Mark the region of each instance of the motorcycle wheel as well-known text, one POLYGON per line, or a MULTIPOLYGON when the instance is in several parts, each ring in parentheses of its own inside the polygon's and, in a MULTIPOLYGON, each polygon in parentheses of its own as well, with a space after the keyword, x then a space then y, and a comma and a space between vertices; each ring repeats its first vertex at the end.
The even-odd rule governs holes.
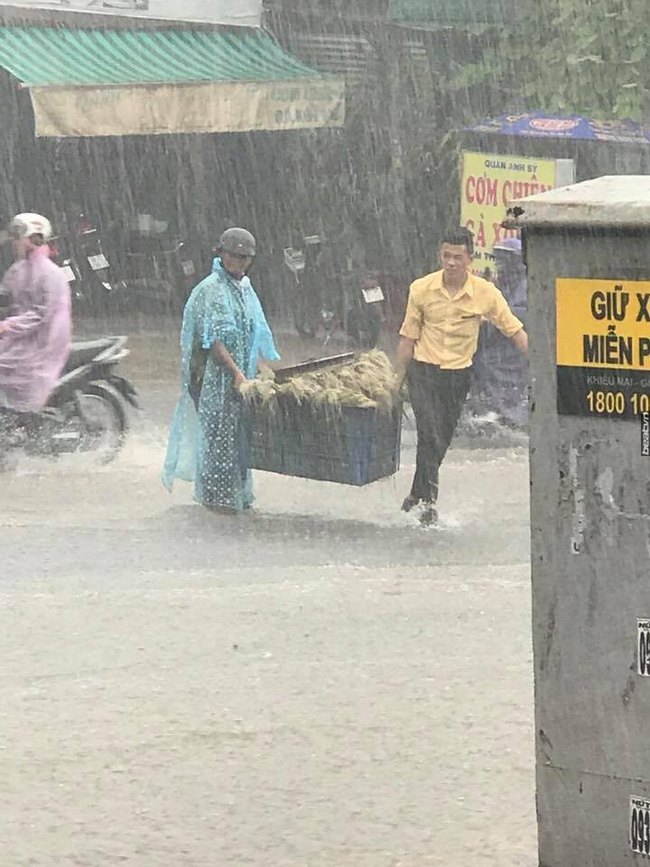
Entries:
POLYGON ((319 324, 319 318, 310 308, 305 299, 301 297, 296 302, 294 310, 294 325, 298 335, 304 339, 309 338, 314 338, 317 332, 319 324))
POLYGON ((116 457, 123 444, 128 428, 128 418, 122 398, 114 388, 105 382, 95 382, 89 384, 65 404, 59 407, 47 407, 28 422, 18 420, 0 431, 0 471, 10 468, 12 462, 7 459, 9 453, 22 452, 28 457, 54 459, 69 455, 93 453, 101 464, 107 464, 116 457))
POLYGON ((128 428, 128 417, 121 397, 113 387, 105 383, 96 382, 88 385, 77 396, 77 411, 75 415, 76 424, 81 424, 81 437, 79 449, 82 452, 97 452, 100 462, 106 464, 114 460, 123 445, 128 428))

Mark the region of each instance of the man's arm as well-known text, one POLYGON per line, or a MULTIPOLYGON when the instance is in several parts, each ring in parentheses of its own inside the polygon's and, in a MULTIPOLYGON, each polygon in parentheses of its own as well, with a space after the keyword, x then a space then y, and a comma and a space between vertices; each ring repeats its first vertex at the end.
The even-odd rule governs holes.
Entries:
POLYGON ((415 283, 410 286, 404 321, 400 330, 400 337, 394 366, 395 372, 394 389, 396 393, 400 390, 410 363, 413 357, 416 344, 420 337, 422 326, 422 313, 415 296, 415 283))
POLYGON ((399 391, 401 387, 406 374, 407 369, 413 357, 416 340, 402 336, 401 335, 397 351, 395 366, 395 380, 394 385, 395 391, 399 391))

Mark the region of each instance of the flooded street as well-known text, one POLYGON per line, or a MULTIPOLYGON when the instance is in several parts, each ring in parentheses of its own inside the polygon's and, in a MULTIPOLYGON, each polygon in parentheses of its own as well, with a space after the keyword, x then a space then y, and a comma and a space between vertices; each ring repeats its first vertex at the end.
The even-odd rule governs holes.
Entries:
POLYGON ((413 472, 415 432, 406 424, 401 472, 392 478, 361 489, 256 473, 256 509, 239 517, 215 516, 192 503, 190 486, 179 485, 171 497, 159 482, 167 426, 177 395, 176 338, 168 328, 164 339, 154 333, 131 337, 132 356, 123 368, 140 389, 143 409, 125 449, 114 464, 98 468, 87 458, 60 462, 22 461, 1 479, 0 522, 2 529, 3 685, 0 739, 4 785, 2 843, 4 865, 22 865, 268 867, 416 867, 460 864, 531 867, 536 864, 527 453, 523 447, 452 450, 441 470, 440 527, 425 531, 398 509, 413 472))
POLYGON ((650 711, 650 618, 646 579, 650 547, 650 67, 646 46, 649 0, 495 0, 0 0, 0 162, 3 168, 0 216, 0 719, 0 867, 621 867, 650 858, 650 765, 640 749, 650 711))

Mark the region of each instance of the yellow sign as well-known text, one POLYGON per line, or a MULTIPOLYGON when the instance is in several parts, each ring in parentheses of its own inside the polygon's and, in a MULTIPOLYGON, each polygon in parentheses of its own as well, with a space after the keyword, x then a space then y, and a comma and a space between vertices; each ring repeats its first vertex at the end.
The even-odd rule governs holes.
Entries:
POLYGON ((461 203, 461 223, 473 232, 475 241, 475 252, 473 266, 475 273, 482 274, 487 268, 493 271, 493 246, 501 239, 517 233, 503 229, 501 225, 512 202, 527 196, 552 189, 556 183, 556 166, 554 160, 507 155, 484 154, 465 151, 463 155, 461 203))
POLYGON ((633 282, 602 280, 581 280, 559 279, 557 283, 556 307, 557 311, 557 364, 570 366, 616 368, 624 370, 647 370, 650 374, 650 282, 633 282))
POLYGON ((558 385, 558 409, 559 413, 598 415, 628 418, 650 411, 650 281, 571 279, 557 279, 556 284, 556 334, 558 385))

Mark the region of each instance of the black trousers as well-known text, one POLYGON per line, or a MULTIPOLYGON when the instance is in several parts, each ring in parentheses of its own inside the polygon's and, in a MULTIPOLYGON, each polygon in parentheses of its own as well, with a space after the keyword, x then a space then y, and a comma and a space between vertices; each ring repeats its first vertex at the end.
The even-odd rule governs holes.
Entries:
POLYGON ((460 370, 446 370, 434 365, 413 360, 409 366, 408 379, 409 394, 416 421, 417 437, 416 469, 410 495, 419 501, 436 502, 438 496, 439 478, 439 468, 450 444, 469 390, 471 379, 471 367, 460 370))

